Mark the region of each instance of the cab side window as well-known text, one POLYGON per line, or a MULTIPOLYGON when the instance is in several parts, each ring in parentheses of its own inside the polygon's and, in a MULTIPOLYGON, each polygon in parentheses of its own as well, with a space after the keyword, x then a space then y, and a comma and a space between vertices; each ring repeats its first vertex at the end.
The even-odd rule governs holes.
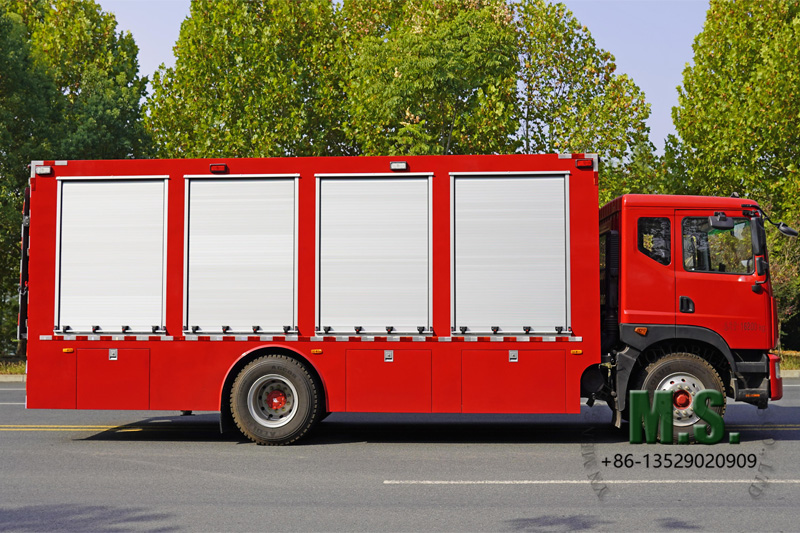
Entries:
POLYGON ((643 217, 638 219, 638 250, 645 255, 658 262, 664 265, 669 265, 671 262, 671 226, 669 218, 663 217, 643 217))
POLYGON ((752 274, 754 265, 750 222, 747 218, 734 218, 734 227, 728 230, 712 229, 706 217, 687 217, 682 220, 683 260, 685 271, 702 272, 712 272, 742 274, 752 274))

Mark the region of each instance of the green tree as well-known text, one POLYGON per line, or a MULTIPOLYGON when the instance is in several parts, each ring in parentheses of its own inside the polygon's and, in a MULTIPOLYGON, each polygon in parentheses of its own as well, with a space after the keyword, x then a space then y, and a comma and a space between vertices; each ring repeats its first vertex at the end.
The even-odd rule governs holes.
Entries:
MULTIPOLYGON (((694 40, 694 64, 685 68, 677 106, 672 111, 686 175, 685 187, 691 193, 727 196, 734 191, 757 200, 779 217, 793 223, 800 222, 800 174, 797 161, 800 154, 800 123, 797 104, 800 99, 800 2, 782 0, 731 2, 712 0, 703 30, 694 40)), ((772 278, 778 300, 779 317, 785 322, 797 313, 800 290, 796 277, 800 254, 797 245, 770 234, 772 249, 772 278)), ((800 338, 789 339, 789 345, 800 348, 800 338)))
POLYGON ((628 76, 617 74, 613 55, 597 47, 588 28, 580 23, 564 5, 543 0, 523 0, 517 6, 517 16, 520 62, 519 76, 522 146, 525 153, 550 152, 598 152, 606 163, 601 169, 602 197, 609 200, 614 195, 632 191, 639 192, 646 184, 631 175, 629 164, 635 154, 641 165, 651 165, 652 147, 647 139, 649 131, 645 123, 650 111, 643 92, 628 76))
POLYGON ((508 153, 518 151, 593 151, 624 166, 637 146, 646 144, 648 106, 642 93, 627 76, 616 75, 612 56, 597 47, 588 31, 562 5, 530 0, 517 3, 504 0, 344 0, 228 2, 193 0, 190 17, 184 22, 176 48, 176 67, 160 69, 154 77, 147 126, 156 139, 160 156, 179 157, 375 154, 508 153))
MULTIPOLYGON (((758 201, 780 218, 795 224, 800 221, 800 173, 797 162, 800 155, 800 122, 798 115, 800 96, 800 2, 780 0, 732 2, 712 0, 703 30, 694 41, 694 64, 685 68, 678 106, 673 109, 673 118, 682 142, 676 144, 682 156, 687 188, 691 193, 727 196, 734 191, 758 201)), ((796 275, 800 252, 797 246, 770 232, 772 248, 772 276, 779 302, 779 314, 785 322, 797 312, 800 293, 796 275)), ((800 338, 792 338, 789 344, 800 348, 800 338)))
POLYGON ((129 32, 118 33, 114 14, 103 12, 94 0, 2 0, 10 11, 20 14, 27 26, 34 60, 45 69, 62 94, 63 120, 60 143, 56 148, 56 157, 65 159, 114 158, 140 157, 149 153, 150 143, 143 125, 140 103, 145 96, 147 79, 138 75, 138 48, 129 32))
POLYGON ((653 144, 646 140, 632 146, 629 153, 624 159, 610 158, 601 161, 600 174, 600 189, 599 193, 601 205, 621 195, 630 193, 649 194, 663 193, 667 192, 663 186, 664 182, 662 157, 656 156, 653 144))
POLYGON ((137 48, 130 34, 117 34, 114 16, 105 12, 92 0, 0 0, 0 177, 0 321, 0 355, 12 352, 17 310, 17 290, 22 196, 29 175, 26 166, 33 159, 124 158, 148 154, 149 141, 141 122, 140 100, 144 97, 146 80, 138 76, 137 48))
POLYGON ((12 340, 15 336, 16 321, 17 281, 20 252, 20 207, 25 185, 30 154, 39 154, 43 157, 51 157, 53 153, 53 141, 52 126, 59 121, 58 93, 55 86, 42 68, 33 61, 27 39, 26 28, 19 16, 8 12, 4 6, 0 5, 0 251, 0 350, 0 357, 13 353, 15 349, 12 340))
MULTIPOLYGON (((26 169, 31 153, 43 150, 52 155, 52 124, 60 119, 60 110, 56 99, 58 94, 55 86, 42 68, 33 61, 26 35, 26 28, 18 15, 8 12, 0 4, 0 125, 0 175, 4 178, 1 183, 5 190, 17 193, 25 183, 26 169)), ((11 204, 4 202, 2 206, 7 207, 11 204)))
MULTIPOLYGON (((456 1, 408 0, 399 7, 395 4, 395 17, 390 25, 367 25, 363 37, 356 34, 348 41, 351 66, 346 82, 350 120, 347 127, 365 154, 440 154, 513 152, 517 144, 514 134, 518 128, 516 105, 516 42, 512 8, 503 1, 456 1)), ((345 14, 350 6, 345 4, 345 14)))
POLYGON ((679 105, 673 109, 673 120, 683 143, 689 177, 697 186, 696 191, 708 194, 727 195, 734 191, 765 201, 775 210, 797 210, 800 184, 797 163, 800 147, 800 124, 797 113, 797 104, 800 98, 800 5, 797 1, 772 0, 736 2, 712 1, 703 30, 694 41, 694 64, 685 68, 683 84, 679 89, 679 105))
POLYGON ((149 101, 147 124, 156 141, 159 155, 169 157, 201 157, 230 156, 247 157, 291 155, 342 155, 355 153, 342 128, 344 96, 339 84, 341 64, 333 7, 330 0, 241 2, 217 2, 210 0, 193 0, 190 14, 184 22, 175 49, 176 63, 174 68, 160 68, 153 78, 153 95, 149 101))

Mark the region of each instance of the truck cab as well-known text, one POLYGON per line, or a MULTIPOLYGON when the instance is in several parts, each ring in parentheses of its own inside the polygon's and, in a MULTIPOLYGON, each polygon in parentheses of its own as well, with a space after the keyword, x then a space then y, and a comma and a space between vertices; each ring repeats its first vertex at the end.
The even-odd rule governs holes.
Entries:
POLYGON ((625 416, 627 390, 673 390, 676 425, 691 425, 697 421, 690 406, 694 391, 717 387, 725 396, 762 407, 782 396, 778 357, 768 353, 779 341, 775 299, 770 282, 763 210, 749 199, 658 195, 624 195, 605 205, 600 212, 602 346, 611 388, 617 393, 610 402, 619 419, 625 416))

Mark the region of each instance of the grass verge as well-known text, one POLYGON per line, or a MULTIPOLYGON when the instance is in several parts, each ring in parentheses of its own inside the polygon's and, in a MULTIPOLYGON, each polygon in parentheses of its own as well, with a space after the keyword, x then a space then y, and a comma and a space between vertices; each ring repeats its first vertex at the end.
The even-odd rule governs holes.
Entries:
POLYGON ((0 374, 25 374, 26 364, 24 361, 18 361, 12 362, 0 361, 0 374))
POLYGON ((780 364, 782 370, 796 370, 800 369, 800 352, 784 350, 780 352, 781 360, 781 366, 780 364))

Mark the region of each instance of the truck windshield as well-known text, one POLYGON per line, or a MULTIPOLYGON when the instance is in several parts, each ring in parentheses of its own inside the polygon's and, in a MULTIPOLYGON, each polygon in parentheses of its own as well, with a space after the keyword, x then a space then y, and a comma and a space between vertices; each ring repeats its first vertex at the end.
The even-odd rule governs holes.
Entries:
POLYGON ((745 274, 752 274, 754 270, 753 251, 752 246, 750 220, 745 218, 734 218, 734 227, 729 230, 712 229, 706 217, 686 217, 682 221, 683 259, 685 270, 696 272, 711 272, 745 274))

